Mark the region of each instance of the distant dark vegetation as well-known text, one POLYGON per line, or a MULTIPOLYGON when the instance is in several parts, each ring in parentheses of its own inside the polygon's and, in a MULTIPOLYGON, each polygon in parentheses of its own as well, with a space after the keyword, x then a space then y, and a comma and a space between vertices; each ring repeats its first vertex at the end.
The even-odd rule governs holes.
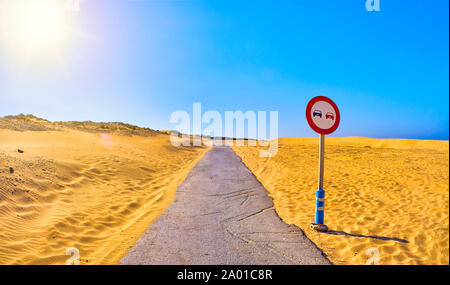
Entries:
POLYGON ((0 129, 8 129, 18 131, 59 131, 64 128, 68 128, 81 131, 95 133, 114 133, 124 135, 153 136, 159 134, 167 134, 167 132, 154 130, 147 128, 143 128, 129 124, 118 122, 107 122, 109 123, 86 121, 80 122, 76 121, 60 122, 53 122, 31 115, 18 114, 20 115, 0 117, 0 129))
MULTIPOLYGON (((26 115, 21 114, 17 115, 12 115, 0 117, 0 129, 8 129, 18 131, 60 131, 64 128, 68 128, 80 131, 95 133, 113 133, 121 135, 153 136, 159 134, 170 134, 170 131, 160 131, 147 128, 143 128, 130 124, 118 122, 109 122, 75 121, 70 121, 62 122, 60 121, 52 122, 48 120, 40 118, 30 114, 26 115)), ((234 140, 232 141, 241 140, 248 141, 248 138, 215 137, 211 137, 207 137, 214 140, 234 140)), ((202 136, 195 135, 191 135, 191 140, 195 137, 199 138, 202 136)), ((175 131, 181 137, 182 134, 175 131)))

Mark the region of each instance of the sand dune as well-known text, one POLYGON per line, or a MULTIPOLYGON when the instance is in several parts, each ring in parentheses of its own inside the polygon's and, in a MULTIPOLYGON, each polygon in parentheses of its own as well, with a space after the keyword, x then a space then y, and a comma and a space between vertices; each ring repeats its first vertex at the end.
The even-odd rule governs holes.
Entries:
POLYGON ((116 264, 149 226, 171 202, 177 186, 208 148, 172 147, 168 134, 118 123, 97 125, 91 122, 81 123, 53 123, 33 117, 26 116, 0 119, 0 264, 65 264, 69 256, 65 256, 67 248, 75 247, 80 251, 81 264, 116 264), (18 149, 24 150, 19 154, 18 149))
MULTIPOLYGON (((166 132, 144 129, 122 123, 60 122, 54 123, 31 116, 0 118, 0 264, 66 264, 66 248, 75 247, 79 250, 82 264, 116 264, 149 226, 171 202, 177 186, 208 148, 173 147, 166 132)), ((314 206, 317 175, 318 139, 281 138, 278 153, 274 158, 260 158, 258 147, 232 147, 272 195, 277 213, 287 222, 298 226, 337 264, 364 264, 369 257, 366 253, 369 248, 377 248, 380 254, 380 264, 449 264, 449 143, 440 141, 394 140, 380 140, 365 138, 327 138, 325 178, 326 201, 325 220, 331 231, 326 234, 309 231, 309 223, 314 219, 314 206)))
POLYGON ((377 248, 380 255, 380 264, 449 264, 449 141, 392 140, 361 138, 326 138, 325 180, 324 187, 326 191, 325 220, 331 231, 329 234, 312 232, 309 228, 309 223, 314 220, 315 192, 317 187, 318 139, 285 138, 279 140, 279 150, 277 156, 270 158, 259 158, 258 147, 232 147, 263 184, 274 199, 275 208, 282 219, 288 223, 298 225, 327 254, 334 264, 365 264, 368 258, 374 255, 370 251, 371 246, 377 248))

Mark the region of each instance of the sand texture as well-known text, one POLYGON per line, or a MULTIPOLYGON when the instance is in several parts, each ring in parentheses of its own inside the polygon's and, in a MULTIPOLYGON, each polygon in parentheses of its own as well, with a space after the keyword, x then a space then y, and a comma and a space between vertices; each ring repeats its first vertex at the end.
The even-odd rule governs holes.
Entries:
POLYGON ((318 170, 318 139, 286 138, 279 140, 278 154, 271 158, 259 158, 259 147, 232 147, 235 151, 265 187, 273 198, 276 211, 285 222, 299 226, 316 245, 323 250, 334 264, 364 264, 368 261, 376 259, 376 251, 379 251, 379 264, 449 264, 449 141, 427 141, 359 138, 327 138, 325 152, 325 173, 324 190, 326 190, 325 209, 325 222, 330 229, 330 233, 317 233, 309 229, 314 217, 318 170))
POLYGON ((120 123, 103 124, 88 122, 53 123, 30 116, 0 118, 0 264, 65 264, 68 258, 65 251, 70 247, 76 247, 80 254, 81 264, 117 264, 156 218, 165 210, 172 200, 178 184, 182 182, 190 170, 208 149, 197 147, 172 147, 167 134, 120 123))

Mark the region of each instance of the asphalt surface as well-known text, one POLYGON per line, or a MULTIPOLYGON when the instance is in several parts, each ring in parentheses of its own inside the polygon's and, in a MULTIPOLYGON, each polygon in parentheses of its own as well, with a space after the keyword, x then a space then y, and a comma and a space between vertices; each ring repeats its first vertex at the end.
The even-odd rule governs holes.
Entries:
POLYGON ((191 171, 184 182, 179 185, 172 204, 166 210, 149 228, 119 264, 179 264, 183 265, 224 264, 242 265, 311 264, 331 264, 318 248, 312 243, 298 227, 284 223, 275 212, 272 200, 265 189, 230 147, 214 147, 203 157, 191 171))

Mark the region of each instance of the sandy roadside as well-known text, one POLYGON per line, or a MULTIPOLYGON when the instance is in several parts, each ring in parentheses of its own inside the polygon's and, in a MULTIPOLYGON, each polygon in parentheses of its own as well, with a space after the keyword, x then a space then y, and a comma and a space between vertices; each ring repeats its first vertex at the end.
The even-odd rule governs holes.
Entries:
POLYGON ((369 248, 376 248, 380 257, 380 264, 449 264, 449 142, 445 141, 389 140, 362 138, 327 138, 325 156, 325 180, 324 187, 326 191, 325 214, 325 222, 332 231, 328 234, 320 234, 309 230, 309 224, 314 218, 315 196, 317 180, 318 139, 287 138, 279 140, 278 154, 272 158, 259 158, 258 147, 232 147, 266 188, 274 199, 275 208, 284 221, 294 224, 305 230, 306 234, 327 254, 334 264, 364 264, 374 254, 369 248))
POLYGON ((67 259, 66 252, 67 248, 74 247, 80 251, 81 264, 116 264, 120 259, 144 232, 155 218, 159 216, 172 201, 177 185, 182 182, 190 170, 207 150, 207 148, 173 147, 167 134, 153 134, 146 136, 80 131, 61 127, 59 130, 20 131, 0 129, 0 229, 0 264, 65 264, 67 259))

